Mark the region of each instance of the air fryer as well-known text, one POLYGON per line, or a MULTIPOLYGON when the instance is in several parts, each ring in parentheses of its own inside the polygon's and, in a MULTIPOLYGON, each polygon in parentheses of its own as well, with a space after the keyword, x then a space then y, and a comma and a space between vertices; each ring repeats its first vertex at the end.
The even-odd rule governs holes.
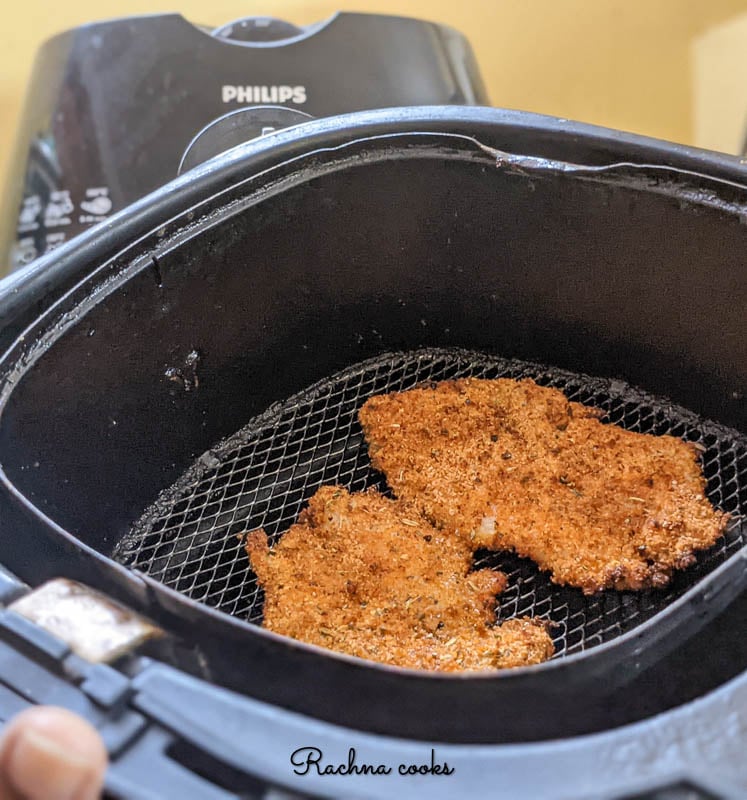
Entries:
MULTIPOLYGON (((747 785, 741 758, 747 714, 744 526, 747 465, 745 382, 744 167, 737 159, 541 117, 489 109, 443 107, 384 110, 318 120, 256 140, 206 162, 3 283, 0 417, 1 563, 32 588, 59 576, 86 584, 143 616, 164 634, 104 665, 64 667, 72 656, 11 608, 0 621, 4 642, 27 661, 33 656, 72 696, 91 699, 89 669, 101 669, 122 688, 115 701, 94 708, 103 729, 135 713, 131 738, 119 733, 109 787, 129 797, 151 784, 201 797, 264 796, 275 785, 306 795, 451 797, 479 791, 497 797, 739 797, 747 785), (506 555, 488 557, 510 574, 500 615, 532 613, 554 622, 555 657, 543 665, 489 673, 450 675, 416 672, 357 659, 281 637, 260 627, 262 598, 236 533, 262 524, 279 537, 320 484, 338 482, 356 491, 382 480, 371 469, 354 412, 370 394, 460 375, 528 375, 606 410, 609 421, 647 433, 668 433, 701 443, 710 500, 732 515, 726 535, 665 590, 591 596, 554 586, 530 564, 506 555), (305 746, 322 749, 327 760, 394 764, 394 776, 300 774, 290 757, 305 746), (396 774, 397 763, 429 764, 432 758, 455 767, 454 775, 413 778, 396 774)), ((43 682, 32 698, 10 666, 0 678, 23 702, 44 702, 43 682)), ((3 596, 12 599, 26 590, 10 577, 3 596)))

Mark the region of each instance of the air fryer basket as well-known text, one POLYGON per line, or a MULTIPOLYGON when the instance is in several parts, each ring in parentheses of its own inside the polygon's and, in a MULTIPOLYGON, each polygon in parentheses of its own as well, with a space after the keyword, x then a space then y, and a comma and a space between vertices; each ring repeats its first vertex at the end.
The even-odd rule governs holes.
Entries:
POLYGON ((643 592, 608 591, 589 598, 576 589, 556 586, 528 560, 504 553, 478 552, 474 568, 491 567, 507 573, 510 587, 500 596, 498 619, 527 615, 551 621, 557 657, 583 650, 621 635, 665 608, 745 544, 744 511, 747 507, 747 440, 734 431, 702 420, 693 414, 634 389, 623 382, 600 379, 464 351, 441 349, 382 355, 345 370, 270 409, 233 436, 203 455, 173 487, 169 487, 115 548, 114 557, 195 599, 258 624, 262 621, 262 593, 245 555, 242 533, 261 527, 277 539, 295 520, 310 496, 322 485, 340 484, 354 492, 373 487, 387 493, 386 481, 371 466, 356 412, 369 396, 460 377, 528 377, 563 390, 568 398, 604 409, 608 421, 642 433, 675 435, 703 446, 702 463, 711 502, 732 515, 726 534, 713 549, 701 554, 696 566, 678 574, 666 590, 643 592))
POLYGON ((723 609, 745 584, 743 513, 747 500, 745 282, 742 169, 731 162, 582 128, 559 134, 552 123, 475 110, 457 121, 453 110, 400 120, 358 116, 360 128, 332 130, 321 123, 305 143, 279 133, 271 170, 259 155, 241 181, 227 162, 223 176, 205 169, 181 180, 159 209, 144 207, 140 235, 112 248, 77 285, 69 262, 58 267, 65 293, 18 337, 5 357, 0 429, 3 478, 17 524, 34 537, 6 554, 28 575, 42 546, 55 555, 50 568, 97 584, 194 642, 211 679, 261 698, 345 724, 396 734, 477 741, 543 738, 597 729, 606 715, 587 712, 723 609), (337 480, 356 490, 381 481, 369 468, 353 412, 373 392, 459 374, 528 374, 606 409, 609 420, 644 432, 673 433, 703 444, 709 496, 734 516, 725 539, 662 593, 607 593, 594 599, 556 588, 525 561, 499 556, 511 574, 511 589, 501 602, 502 615, 531 612, 554 619, 559 657, 546 665, 489 675, 437 676, 382 667, 286 640, 258 627, 260 598, 235 533, 262 523, 281 534, 319 484, 337 480), (454 720, 429 714, 431 703, 461 708, 454 720), (533 153, 531 158, 511 158, 504 151, 533 153))

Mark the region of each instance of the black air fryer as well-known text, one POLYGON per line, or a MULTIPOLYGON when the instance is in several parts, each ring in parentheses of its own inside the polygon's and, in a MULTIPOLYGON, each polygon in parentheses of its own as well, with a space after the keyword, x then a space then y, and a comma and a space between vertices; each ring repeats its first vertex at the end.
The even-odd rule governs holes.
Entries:
POLYGON ((425 798, 486 797, 515 800, 725 800, 747 797, 747 527, 747 269, 747 167, 736 158, 536 115, 465 105, 483 98, 463 39, 437 26, 406 20, 344 15, 302 32, 266 19, 229 26, 217 37, 176 17, 157 17, 90 27, 53 41, 43 58, 58 58, 60 84, 33 98, 45 114, 27 116, 16 200, 28 239, 50 236, 44 221, 93 216, 105 219, 0 282, 0 706, 2 720, 33 703, 66 705, 94 721, 111 754, 107 791, 124 798, 425 798), (283 535, 320 485, 340 484, 355 492, 384 484, 370 462, 356 410, 373 394, 461 376, 527 376, 604 410, 604 420, 643 433, 674 435, 698 444, 710 502, 730 515, 725 535, 663 589, 583 595, 509 553, 480 553, 476 565, 503 569, 509 579, 497 609, 499 619, 530 615, 550 621, 555 657, 534 667, 460 674, 428 673, 369 662, 279 636, 261 627, 264 599, 244 552, 243 533, 261 526, 275 539, 283 535), (104 50, 136 63, 138 79, 116 80, 99 59, 104 50), (185 63, 204 63, 212 52, 222 59, 197 82, 179 84, 185 63), (320 64, 353 93, 316 93, 320 64), (147 113, 111 113, 113 85, 147 113), (202 103, 184 99, 202 86, 202 103))
POLYGON ((212 29, 193 25, 177 14, 125 18, 83 26, 53 37, 40 49, 34 68, 4 204, 0 248, 4 263, 14 269, 53 249, 190 168, 231 147, 255 137, 314 118, 367 109, 422 104, 484 104, 488 102, 470 46, 461 34, 445 26, 403 17, 342 13, 304 29, 273 18, 248 18, 212 29))

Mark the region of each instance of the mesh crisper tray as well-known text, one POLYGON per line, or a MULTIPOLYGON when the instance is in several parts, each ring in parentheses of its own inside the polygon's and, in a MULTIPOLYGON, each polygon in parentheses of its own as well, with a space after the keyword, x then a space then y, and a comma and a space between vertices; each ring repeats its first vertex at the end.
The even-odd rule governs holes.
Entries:
POLYGON ((499 619, 527 615, 553 620, 556 656, 578 652, 623 634, 665 607, 747 542, 743 516, 747 503, 747 440, 731 430, 705 421, 690 412, 650 396, 620 381, 593 378, 522 362, 462 351, 424 350, 378 357, 350 368, 273 407, 206 454, 145 513, 113 554, 118 560, 203 603, 255 623, 261 623, 263 597, 247 559, 239 534, 262 526, 271 537, 278 537, 294 522, 307 500, 322 484, 340 484, 355 492, 373 486, 388 492, 383 476, 372 469, 356 412, 369 396, 458 377, 533 377, 538 383, 559 388, 568 398, 604 409, 607 421, 643 433, 675 435, 704 446, 702 461, 709 497, 716 506, 733 514, 725 535, 715 547, 700 554, 696 566, 677 574, 667 589, 640 593, 608 591, 589 598, 576 589, 555 586, 531 561, 508 554, 477 552, 474 566, 499 568, 508 575, 509 587, 500 597, 499 619))

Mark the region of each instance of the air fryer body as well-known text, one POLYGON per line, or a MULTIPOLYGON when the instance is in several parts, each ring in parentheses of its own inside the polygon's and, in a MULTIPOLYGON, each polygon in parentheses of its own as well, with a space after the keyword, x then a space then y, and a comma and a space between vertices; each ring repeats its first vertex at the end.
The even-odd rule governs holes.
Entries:
POLYGON ((456 30, 424 21, 393 16, 340 13, 320 23, 301 28, 267 18, 252 18, 214 29, 194 25, 177 14, 147 15, 89 24, 55 36, 40 49, 32 75, 0 219, 0 273, 23 266, 179 175, 180 171, 241 142, 306 120, 365 109, 422 104, 477 104, 488 102, 469 43, 456 30))
MULTIPOLYGON (((32 583, 60 573, 93 584, 154 619, 193 645, 210 680, 259 699, 355 729, 435 741, 520 742, 572 736, 632 722, 688 701, 740 672, 746 663, 741 650, 725 661, 713 647, 724 627, 701 627, 732 601, 744 583, 744 559, 735 552, 663 612, 617 639, 547 665, 486 676, 449 677, 402 672, 301 645, 214 610, 110 561, 109 556, 142 512, 204 453, 265 408, 343 367, 381 353, 425 347, 457 347, 528 360, 639 385, 743 435, 747 426, 744 401, 745 370, 742 165, 727 158, 541 118, 491 110, 442 108, 371 112, 322 121, 279 133, 210 162, 114 218, 106 236, 88 235, 9 281, 3 298, 5 359, 0 438, 4 513, 15 533, 2 538, 2 560, 32 583), (665 654, 688 638, 687 661, 704 667, 679 680, 665 654), (170 379, 196 352, 198 384, 170 379), (665 675, 672 692, 660 690, 655 675, 665 675), (459 709, 455 714, 434 714, 433 708, 459 709)), ((737 631, 744 620, 743 602, 721 626, 737 631)), ((732 481, 744 493, 739 460, 732 481)))

